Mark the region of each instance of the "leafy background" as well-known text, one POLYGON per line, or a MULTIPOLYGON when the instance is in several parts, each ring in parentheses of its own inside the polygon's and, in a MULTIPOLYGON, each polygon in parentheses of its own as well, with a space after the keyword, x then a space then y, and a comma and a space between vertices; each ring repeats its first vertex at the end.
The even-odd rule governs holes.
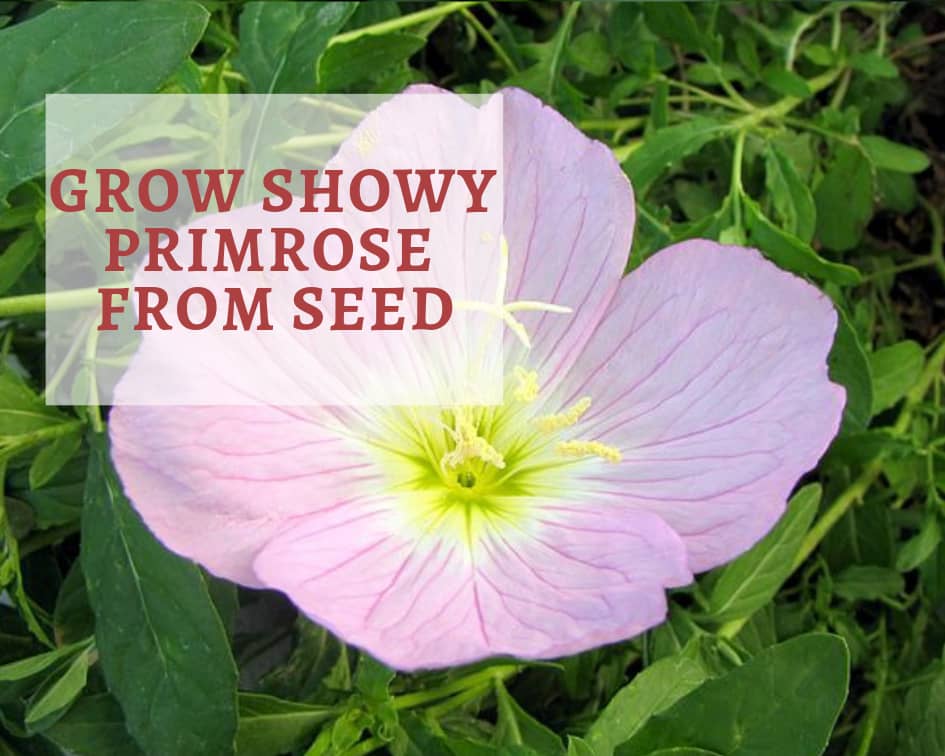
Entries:
POLYGON ((5 484, 0 531, 0 754, 345 754, 661 756, 845 754, 924 756, 945 753, 945 546, 942 542, 945 450, 942 410, 945 289, 942 120, 945 19, 933 5, 867 2, 609 3, 181 3, 0 3, 0 466, 5 484), (431 81, 458 91, 489 92, 510 83, 531 90, 613 149, 635 185, 640 215, 630 267, 669 242, 696 236, 757 245, 777 264, 817 282, 842 312, 830 372, 849 392, 842 432, 817 469, 806 477, 776 529, 749 553, 673 594, 668 622, 634 640, 542 665, 503 660, 435 673, 399 676, 304 620, 280 595, 237 588, 168 553, 151 537, 122 494, 101 432, 107 420, 96 410, 47 408, 40 393, 43 371, 43 96, 52 92, 395 92, 414 81, 431 81))

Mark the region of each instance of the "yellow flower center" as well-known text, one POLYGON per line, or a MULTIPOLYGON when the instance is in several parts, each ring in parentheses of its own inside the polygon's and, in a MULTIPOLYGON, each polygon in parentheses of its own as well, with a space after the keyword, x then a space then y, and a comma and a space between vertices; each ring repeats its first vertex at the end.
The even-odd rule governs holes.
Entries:
MULTIPOLYGON (((403 501, 403 511, 419 534, 434 532, 451 534, 473 547, 482 528, 521 527, 532 508, 549 499, 573 493, 575 465, 595 459, 610 463, 620 462, 621 450, 594 439, 584 439, 570 435, 592 405, 591 397, 583 397, 557 413, 541 415, 534 409, 542 393, 538 373, 518 365, 507 378, 504 404, 497 406, 459 406, 449 409, 431 408, 390 408, 379 412, 377 435, 367 440, 385 471, 390 491, 403 501)), ((570 312, 568 307, 534 301, 505 302, 508 268, 508 245, 503 237, 500 244, 499 280, 494 303, 458 302, 456 307, 493 314, 528 348, 532 345, 528 332, 514 314, 521 311, 570 312)))

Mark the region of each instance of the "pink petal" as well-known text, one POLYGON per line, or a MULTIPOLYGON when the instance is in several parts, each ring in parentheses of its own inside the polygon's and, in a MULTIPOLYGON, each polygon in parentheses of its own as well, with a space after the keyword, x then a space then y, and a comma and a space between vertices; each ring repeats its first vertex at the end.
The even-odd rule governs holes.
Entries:
POLYGON ((250 586, 261 586, 250 566, 259 548, 284 525, 285 519, 341 502, 377 474, 371 462, 323 424, 312 411, 261 407, 160 407, 115 406, 111 412, 109 426, 114 463, 126 493, 151 530, 170 549, 204 565, 214 574, 250 586))
MULTIPOLYGON (((351 481, 337 469, 361 460, 350 449, 300 411, 265 408, 115 407, 111 416, 113 456, 129 497, 150 527, 169 548, 198 561, 219 575, 253 586, 258 583, 249 566, 259 548, 286 518, 350 496, 351 481)), ((561 116, 521 90, 502 92, 505 123, 506 234, 512 249, 508 295, 575 306, 574 316, 523 313, 536 343, 529 365, 558 348, 559 368, 590 334, 615 288, 624 266, 632 232, 633 202, 630 187, 609 150, 583 136, 561 116)), ((427 137, 409 142, 388 137, 409 132, 411 107, 395 97, 384 106, 383 118, 375 118, 379 141, 395 156, 406 150, 405 164, 443 163, 443 139, 436 138, 434 124, 423 124, 427 137)), ((146 344, 115 392, 130 391, 172 378, 160 370, 161 356, 146 344)), ((294 358, 295 370, 309 376, 320 372, 310 367, 321 355, 294 358)), ((188 381, 206 381, 212 362, 195 367, 188 381)), ((473 108, 452 95, 446 95, 456 111, 473 108)), ((262 352, 257 364, 270 365, 273 359, 262 352)), ((353 373, 355 359, 340 360, 353 373)), ((250 210, 234 212, 234 217, 245 218, 250 210)), ((339 160, 352 151, 348 144, 339 160)))
POLYGON ((560 501, 544 504, 529 500, 536 517, 517 526, 501 523, 484 526, 471 550, 463 540, 428 524, 410 523, 408 515, 415 502, 382 497, 367 497, 347 506, 294 519, 262 550, 254 565, 258 576, 267 585, 284 591, 309 617, 394 667, 405 670, 460 664, 488 656, 509 655, 524 658, 551 658, 630 637, 663 620, 666 611, 664 587, 690 582, 682 541, 660 518, 644 512, 624 512, 615 507, 560 501))
POLYGON ((521 89, 503 89, 505 200, 504 232, 509 245, 510 265, 507 300, 535 300, 571 307, 573 314, 525 313, 519 318, 529 330, 533 347, 528 358, 529 369, 537 369, 544 375, 555 375, 566 369, 599 322, 615 292, 628 258, 635 216, 632 188, 609 147, 586 137, 564 117, 521 89))
POLYGON ((621 464, 584 463, 579 486, 592 495, 621 496, 629 510, 650 510, 666 520, 686 541, 691 569, 699 572, 736 557, 763 536, 783 512, 787 496, 801 475, 814 466, 839 428, 845 390, 829 381, 826 363, 837 319, 830 300, 813 286, 765 261, 757 251, 697 240, 676 245, 655 255, 624 280, 602 323, 557 397, 563 406, 586 394, 594 404, 574 432, 579 438, 601 440, 622 450, 621 464))

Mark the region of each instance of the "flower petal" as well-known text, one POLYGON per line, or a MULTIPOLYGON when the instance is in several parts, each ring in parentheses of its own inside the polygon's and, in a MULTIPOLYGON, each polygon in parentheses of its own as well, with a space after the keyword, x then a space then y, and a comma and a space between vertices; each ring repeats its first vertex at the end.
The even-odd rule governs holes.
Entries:
POLYGON ((578 485, 591 495, 622 496, 629 507, 658 513, 686 540, 692 570, 702 571, 735 557, 763 537, 783 511, 785 501, 799 477, 814 466, 837 431, 844 402, 844 390, 829 381, 826 363, 837 319, 829 299, 811 285, 765 261, 757 251, 698 240, 682 243, 657 254, 626 278, 602 323, 557 397, 563 406, 584 395, 592 397, 592 407, 574 430, 576 436, 598 440, 620 448, 623 459, 618 465, 585 462, 578 485))
POLYGON ((515 527, 505 523, 483 524, 472 547, 445 528, 431 528, 426 517, 421 531, 405 517, 405 510, 417 503, 370 496, 346 507, 308 515, 292 522, 262 550, 254 565, 258 576, 267 585, 284 591, 305 613, 351 643, 360 646, 393 667, 406 670, 459 664, 490 656, 509 655, 524 658, 551 658, 630 637, 661 621, 665 615, 664 587, 687 583, 691 579, 681 540, 660 518, 645 512, 622 512, 620 508, 560 501, 536 506, 537 516, 515 527))
POLYGON ((124 485, 125 492, 154 534, 170 549, 204 565, 214 574, 246 585, 260 586, 250 566, 259 548, 284 525, 285 519, 345 500, 376 474, 371 462, 311 411, 260 407, 161 407, 115 406, 109 422, 113 461, 124 485))
POLYGON ((522 312, 519 318, 528 329, 533 346, 527 364, 544 376, 555 376, 567 368, 600 321, 625 269, 631 244, 635 213, 632 189, 609 147, 586 137, 564 117, 521 89, 503 89, 505 201, 504 232, 510 249, 510 265, 506 299, 538 301, 571 307, 573 314, 522 312))

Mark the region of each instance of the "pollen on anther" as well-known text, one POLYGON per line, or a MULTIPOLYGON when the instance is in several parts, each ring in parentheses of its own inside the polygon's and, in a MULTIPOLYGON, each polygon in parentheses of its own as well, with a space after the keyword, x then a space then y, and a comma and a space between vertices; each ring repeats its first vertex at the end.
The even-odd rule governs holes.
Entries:
POLYGON ((556 447, 556 451, 563 456, 577 458, 591 456, 600 458, 608 462, 615 463, 621 461, 622 457, 620 450, 615 447, 596 441, 571 440, 559 442, 556 447))
POLYGON ((549 433, 558 431, 575 425, 591 406, 591 398, 587 396, 581 398, 573 405, 563 412, 539 418, 536 422, 538 428, 543 432, 549 433))
POLYGON ((537 372, 533 371, 526 371, 522 366, 516 366, 513 372, 517 385, 513 392, 513 396, 517 401, 526 402, 526 403, 534 401, 537 397, 540 391, 538 380, 537 372))

